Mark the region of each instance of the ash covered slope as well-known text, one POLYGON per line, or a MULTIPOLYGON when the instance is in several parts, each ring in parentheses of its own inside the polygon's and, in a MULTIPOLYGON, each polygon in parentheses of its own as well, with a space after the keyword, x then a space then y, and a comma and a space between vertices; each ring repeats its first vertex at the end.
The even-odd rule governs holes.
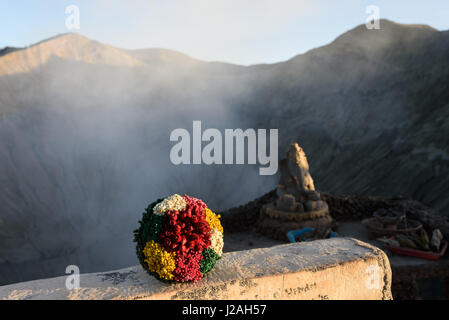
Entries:
POLYGON ((328 45, 274 66, 249 98, 252 105, 260 106, 258 116, 258 126, 280 127, 281 141, 284 148, 290 141, 299 141, 306 151, 311 164, 311 171, 320 189, 339 194, 392 195, 407 195, 439 210, 444 214, 449 215, 449 198, 445 196, 449 191, 449 81, 449 32, 439 32, 425 26, 409 26, 381 20, 381 30, 368 30, 362 25, 344 34, 328 45))
POLYGON ((448 193, 449 80, 449 35, 423 26, 405 26, 382 20, 380 30, 366 30, 363 25, 346 33, 330 44, 278 64, 245 67, 221 63, 203 62, 175 52, 156 49, 131 51, 118 49, 74 34, 58 36, 25 49, 9 51, 0 57, 0 163, 0 266, 1 284, 63 274, 67 264, 77 264, 85 272, 118 268, 136 263, 131 238, 142 210, 151 200, 174 192, 191 194, 205 199, 217 211, 251 200, 273 188, 278 177, 260 177, 256 166, 172 166, 168 159, 170 144, 168 136, 174 128, 191 128, 192 120, 202 120, 205 127, 228 128, 280 128, 280 155, 291 141, 298 141, 307 153, 318 189, 339 194, 408 195, 445 213, 449 206, 448 193))

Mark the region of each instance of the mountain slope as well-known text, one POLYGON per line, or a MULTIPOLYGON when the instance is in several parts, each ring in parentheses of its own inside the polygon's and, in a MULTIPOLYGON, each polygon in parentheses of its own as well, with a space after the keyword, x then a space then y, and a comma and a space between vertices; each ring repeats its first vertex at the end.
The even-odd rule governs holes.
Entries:
POLYGON ((192 67, 197 66, 203 62, 193 58, 176 51, 158 48, 152 48, 150 49, 127 50, 128 54, 143 62, 147 64, 159 64, 165 67, 169 66, 174 67, 192 67))
POLYGON ((304 147, 311 161, 313 174, 321 188, 338 193, 377 194, 381 195, 402 194, 412 196, 448 214, 449 203, 445 195, 449 185, 446 179, 449 167, 448 158, 449 151, 447 142, 449 109, 448 79, 449 75, 449 58, 445 53, 449 48, 449 34, 423 27, 405 26, 381 20, 382 31, 372 31, 360 26, 343 35, 327 46, 313 50, 276 66, 255 90, 254 97, 259 97, 255 104, 265 104, 265 114, 259 114, 259 126, 282 126, 283 143, 297 139, 304 147))
POLYGON ((48 39, 24 49, 11 51, 0 59, 0 76, 29 72, 37 68, 46 64, 53 57, 69 60, 80 61, 91 64, 101 64, 117 66, 137 67, 141 67, 145 65, 144 63, 127 54, 122 50, 91 40, 78 34, 71 33, 58 36, 48 39))

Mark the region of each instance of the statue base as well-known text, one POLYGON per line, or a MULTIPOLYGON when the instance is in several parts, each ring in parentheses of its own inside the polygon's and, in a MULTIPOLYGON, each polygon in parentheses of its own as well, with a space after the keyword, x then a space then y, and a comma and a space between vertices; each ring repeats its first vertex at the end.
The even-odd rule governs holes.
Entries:
POLYGON ((274 204, 269 204, 262 207, 261 211, 262 215, 266 215, 272 218, 279 219, 285 221, 303 221, 317 219, 322 217, 329 216, 329 209, 327 204, 320 209, 310 211, 300 212, 294 212, 281 210, 277 208, 274 204))
POLYGON ((327 205, 321 209, 317 210, 301 212, 292 212, 280 210, 272 203, 271 203, 261 207, 260 218, 257 224, 257 229, 260 233, 279 240, 287 240, 286 234, 288 231, 310 227, 311 227, 317 230, 322 230, 333 227, 335 223, 329 213, 329 210, 327 205))

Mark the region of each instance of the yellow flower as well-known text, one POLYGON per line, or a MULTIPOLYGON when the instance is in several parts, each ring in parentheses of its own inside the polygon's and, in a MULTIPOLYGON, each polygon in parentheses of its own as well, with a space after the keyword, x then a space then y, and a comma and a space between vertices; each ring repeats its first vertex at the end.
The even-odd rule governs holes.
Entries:
POLYGON ((143 252, 146 258, 144 261, 148 264, 149 270, 158 274, 162 279, 171 280, 173 279, 173 272, 176 268, 175 257, 175 253, 169 253, 162 248, 159 244, 152 240, 147 242, 143 252))
POLYGON ((209 223, 210 227, 211 230, 215 228, 216 229, 221 233, 223 233, 223 228, 221 224, 219 219, 221 215, 217 215, 214 213, 208 208, 206 208, 205 211, 206 217, 206 221, 209 223))

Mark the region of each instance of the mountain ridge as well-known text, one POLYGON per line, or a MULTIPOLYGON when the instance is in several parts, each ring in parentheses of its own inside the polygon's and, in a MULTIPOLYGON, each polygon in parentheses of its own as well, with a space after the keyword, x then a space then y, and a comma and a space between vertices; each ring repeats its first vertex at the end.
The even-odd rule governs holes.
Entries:
MULTIPOLYGON (((264 63, 252 64, 247 66, 238 64, 219 61, 203 61, 180 52, 176 50, 160 48, 125 49, 109 45, 89 38, 81 34, 72 32, 59 34, 40 41, 27 47, 19 48, 6 47, 2 49, 3 54, 0 54, 0 61, 11 53, 17 53, 41 46, 47 46, 52 43, 56 43, 56 47, 63 45, 68 45, 72 42, 74 42, 72 49, 89 42, 100 48, 104 47, 112 50, 116 50, 135 58, 145 64, 152 58, 160 62, 166 60, 167 63, 173 63, 177 65, 183 65, 175 60, 178 59, 186 64, 193 66, 203 63, 211 63, 226 64, 241 67, 257 68, 259 66, 266 66, 275 65, 293 60, 298 57, 306 55, 311 52, 330 46, 334 46, 342 41, 344 46, 345 39, 350 39, 351 41, 362 33, 366 34, 367 29, 363 23, 345 32, 329 43, 309 50, 302 54, 296 55, 286 60, 272 63, 264 63)), ((401 24, 385 19, 380 19, 381 31, 396 29, 402 32, 411 31, 422 33, 436 33, 441 32, 427 25, 413 24, 401 24)), ((68 59, 73 59, 77 56, 66 51, 60 52, 55 48, 52 49, 54 55, 55 51, 58 57, 68 59), (62 56, 63 52, 67 56, 62 56)), ((122 56, 126 61, 122 65, 134 64, 139 65, 138 62, 127 59, 122 56)), ((97 63, 100 61, 88 56, 87 63, 97 63)), ((107 56, 101 56, 103 62, 108 61, 107 56)), ((116 59, 112 59, 111 63, 120 65, 116 59)), ((0 64, 0 72, 3 71, 0 64)), ((15 61, 9 61, 11 64, 15 61)))

